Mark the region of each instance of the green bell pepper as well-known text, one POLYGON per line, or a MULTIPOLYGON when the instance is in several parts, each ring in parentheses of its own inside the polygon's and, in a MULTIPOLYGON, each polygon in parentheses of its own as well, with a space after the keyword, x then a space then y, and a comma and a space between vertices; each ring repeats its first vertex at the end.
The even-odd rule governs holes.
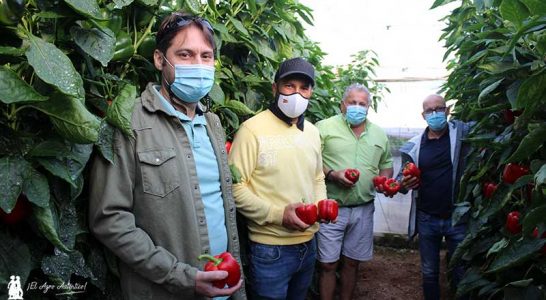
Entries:
POLYGON ((118 61, 127 60, 133 56, 135 52, 132 39, 128 33, 124 31, 119 31, 116 37, 115 50, 114 55, 111 61, 118 61))

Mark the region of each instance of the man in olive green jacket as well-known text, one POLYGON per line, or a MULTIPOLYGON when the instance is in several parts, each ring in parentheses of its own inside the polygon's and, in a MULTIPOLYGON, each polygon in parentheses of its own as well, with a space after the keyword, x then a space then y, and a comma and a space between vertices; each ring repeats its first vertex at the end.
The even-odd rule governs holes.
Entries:
POLYGON ((115 155, 113 164, 100 157, 95 158, 91 173, 90 205, 89 220, 91 232, 119 258, 120 277, 124 299, 202 299, 206 297, 230 296, 234 299, 246 299, 242 280, 235 286, 221 289, 213 286, 213 282, 224 278, 229 274, 224 271, 202 272, 205 262, 197 260, 200 254, 216 255, 228 251, 240 262, 239 238, 236 230, 235 209, 231 188, 231 176, 227 162, 224 132, 217 115, 202 112, 199 102, 209 91, 214 81, 214 44, 212 28, 206 20, 182 14, 176 13, 164 19, 157 33, 157 48, 154 54, 155 67, 162 72, 162 85, 149 84, 136 103, 132 116, 132 138, 116 132, 113 143, 115 155))

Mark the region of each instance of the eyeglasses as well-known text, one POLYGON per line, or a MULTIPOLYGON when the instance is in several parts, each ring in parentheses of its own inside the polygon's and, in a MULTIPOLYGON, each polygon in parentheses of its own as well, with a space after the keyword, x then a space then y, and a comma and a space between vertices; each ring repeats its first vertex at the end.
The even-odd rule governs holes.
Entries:
POLYGON ((177 29, 185 26, 191 23, 198 23, 208 29, 212 34, 214 31, 210 23, 206 19, 199 17, 181 15, 176 13, 175 15, 176 17, 170 22, 157 34, 156 39, 158 45, 166 35, 177 29))
POLYGON ((443 106, 444 107, 438 107, 424 110, 424 114, 429 115, 427 114, 432 114, 434 112, 446 112, 447 107, 443 106))

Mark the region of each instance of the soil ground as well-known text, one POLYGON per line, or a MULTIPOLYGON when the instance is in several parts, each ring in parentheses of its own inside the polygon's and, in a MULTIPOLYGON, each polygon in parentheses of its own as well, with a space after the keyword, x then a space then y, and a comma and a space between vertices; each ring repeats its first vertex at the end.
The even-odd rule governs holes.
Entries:
MULTIPOLYGON (((418 250, 412 249, 403 249, 380 246, 375 246, 373 259, 360 265, 353 299, 375 299, 396 300, 423 299, 421 283, 420 263, 420 259, 418 250)), ((448 292, 448 286, 445 274, 445 249, 441 254, 441 273, 440 282, 442 295, 440 299, 453 299, 452 295, 448 292)), ((310 299, 318 299, 318 296, 314 295, 310 299)))

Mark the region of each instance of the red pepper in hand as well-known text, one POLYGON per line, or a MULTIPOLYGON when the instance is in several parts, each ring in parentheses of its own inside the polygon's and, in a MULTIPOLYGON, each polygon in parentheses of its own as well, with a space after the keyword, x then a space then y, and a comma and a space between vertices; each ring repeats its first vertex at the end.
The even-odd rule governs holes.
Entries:
POLYGON ((406 163, 405 167, 404 165, 403 174, 405 176, 409 176, 420 177, 421 173, 420 169, 413 163, 409 162, 411 163, 406 163))
POLYGON ((388 178, 383 185, 383 187, 385 191, 385 195, 389 196, 390 197, 394 196, 400 189, 400 184, 397 180, 393 178, 388 178))
POLYGON ((318 218, 325 221, 329 222, 334 221, 337 219, 338 213, 338 202, 332 199, 323 199, 325 200, 320 200, 318 203, 318 218))
POLYGON ((241 276, 240 266, 233 256, 228 252, 224 252, 220 254, 213 257, 213 256, 207 254, 201 255, 197 258, 200 260, 206 259, 210 261, 204 265, 204 271, 224 271, 228 272, 228 276, 224 279, 215 281, 213 285, 218 288, 224 288, 226 284, 230 287, 232 287, 238 284, 240 280, 241 276))
POLYGON ((497 186, 495 183, 491 182, 486 182, 485 184, 484 182, 483 193, 485 198, 491 198, 497 188, 497 186))
POLYGON ((375 176, 373 179, 373 181, 374 187, 378 187, 384 184, 387 179, 386 176, 375 176))
POLYGON ((523 176, 529 173, 529 168, 525 166, 513 163, 508 163, 505 167, 503 171, 502 178, 505 183, 512 184, 518 179, 523 176))
POLYGON ((519 222, 520 216, 520 212, 518 211, 512 211, 507 215, 505 228, 506 226, 507 231, 513 234, 518 234, 522 231, 522 226, 519 222))
POLYGON ((232 146, 232 142, 228 140, 227 142, 226 140, 225 146, 227 154, 231 153, 230 152, 231 146, 232 146))
MULTIPOLYGON (((536 226, 533 232, 533 236, 534 238, 538 238, 538 229, 536 226)), ((546 245, 544 245, 541 250, 542 253, 545 254, 546 254, 546 245)), ((542 233, 541 237, 542 239, 546 238, 546 231, 542 233)))
POLYGON ((359 170, 355 169, 346 169, 345 174, 344 174, 347 179, 353 183, 356 183, 359 179, 360 174, 359 170))
POLYGON ((312 225, 317 222, 318 216, 317 206, 313 204, 305 204, 301 206, 300 206, 295 209, 296 215, 305 223, 309 225, 312 225))

